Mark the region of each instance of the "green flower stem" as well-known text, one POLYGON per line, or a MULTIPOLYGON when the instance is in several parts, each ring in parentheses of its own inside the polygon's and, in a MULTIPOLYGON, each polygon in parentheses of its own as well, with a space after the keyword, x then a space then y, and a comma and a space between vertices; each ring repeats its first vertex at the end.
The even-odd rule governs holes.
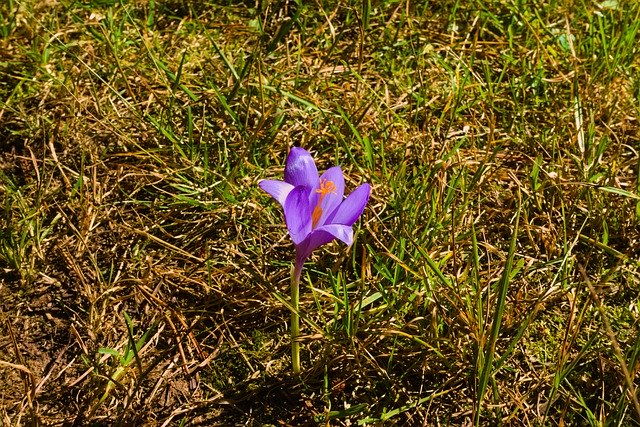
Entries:
POLYGON ((294 374, 299 374, 301 370, 300 361, 300 343, 298 339, 300 335, 299 312, 299 291, 301 274, 303 266, 303 262, 296 261, 292 269, 291 282, 291 304, 293 309, 291 315, 291 345, 292 365, 294 374))

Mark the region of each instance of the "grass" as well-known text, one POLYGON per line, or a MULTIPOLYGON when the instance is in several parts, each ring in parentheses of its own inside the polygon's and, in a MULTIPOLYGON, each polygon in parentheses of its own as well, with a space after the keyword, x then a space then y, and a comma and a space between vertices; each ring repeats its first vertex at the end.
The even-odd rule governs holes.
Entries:
POLYGON ((403 2, 397 1, 261 2, 88 1, 39 2, 11 0, 0 5, 0 300, 0 417, 3 425, 587 425, 638 425, 640 243, 639 70, 640 7, 627 2, 403 2), (350 250, 336 243, 317 250, 303 271, 301 291, 302 376, 292 375, 288 335, 289 273, 294 253, 277 204, 256 187, 261 178, 281 178, 287 148, 295 143, 312 151, 321 170, 340 163, 345 171, 348 192, 362 182, 372 183, 373 193, 350 250))

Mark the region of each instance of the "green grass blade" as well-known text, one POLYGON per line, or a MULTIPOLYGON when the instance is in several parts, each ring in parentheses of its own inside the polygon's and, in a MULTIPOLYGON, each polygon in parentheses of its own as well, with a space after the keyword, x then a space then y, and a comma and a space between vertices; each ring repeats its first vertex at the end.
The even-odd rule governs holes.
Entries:
POLYGON ((500 280, 498 284, 498 294, 495 304, 490 335, 486 346, 484 349, 484 363, 478 375, 478 383, 476 393, 476 402, 474 420, 474 425, 480 425, 482 409, 482 405, 489 381, 490 377, 494 374, 493 361, 496 349, 496 345, 500 331, 503 316, 505 308, 506 298, 513 271, 513 263, 516 252, 516 247, 519 230, 519 223, 522 206, 520 202, 515 218, 511 239, 503 272, 500 280))

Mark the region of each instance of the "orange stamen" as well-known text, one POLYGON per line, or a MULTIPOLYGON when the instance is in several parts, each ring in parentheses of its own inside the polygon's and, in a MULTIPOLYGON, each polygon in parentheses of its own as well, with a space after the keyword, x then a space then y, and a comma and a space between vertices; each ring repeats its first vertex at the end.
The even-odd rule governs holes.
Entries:
POLYGON ((323 211, 320 205, 326 195, 330 193, 336 194, 336 190, 337 188, 333 182, 328 180, 320 180, 320 187, 315 191, 320 194, 316 205, 312 213, 312 228, 316 227, 319 220, 323 213, 323 211))
POLYGON ((321 194, 320 199, 321 200, 326 194, 331 193, 336 194, 335 192, 337 188, 336 188, 335 184, 331 181, 325 180, 321 180, 320 183, 320 188, 316 190, 316 192, 321 194))

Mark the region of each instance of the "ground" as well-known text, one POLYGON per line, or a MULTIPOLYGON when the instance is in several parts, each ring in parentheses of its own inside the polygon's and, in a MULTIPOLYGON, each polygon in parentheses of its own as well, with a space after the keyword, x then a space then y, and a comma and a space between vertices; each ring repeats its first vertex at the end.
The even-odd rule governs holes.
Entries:
POLYGON ((0 415, 3 425, 145 425, 639 425, 638 397, 640 252, 639 6, 622 2, 417 1, 234 2, 10 0, 0 5, 0 282, 0 415), (349 248, 335 242, 318 249, 305 265, 301 287, 302 374, 291 372, 289 281, 294 254, 279 204, 258 188, 260 179, 282 179, 287 150, 295 144, 310 150, 320 170, 341 165, 348 192, 367 181, 373 192, 349 248))

